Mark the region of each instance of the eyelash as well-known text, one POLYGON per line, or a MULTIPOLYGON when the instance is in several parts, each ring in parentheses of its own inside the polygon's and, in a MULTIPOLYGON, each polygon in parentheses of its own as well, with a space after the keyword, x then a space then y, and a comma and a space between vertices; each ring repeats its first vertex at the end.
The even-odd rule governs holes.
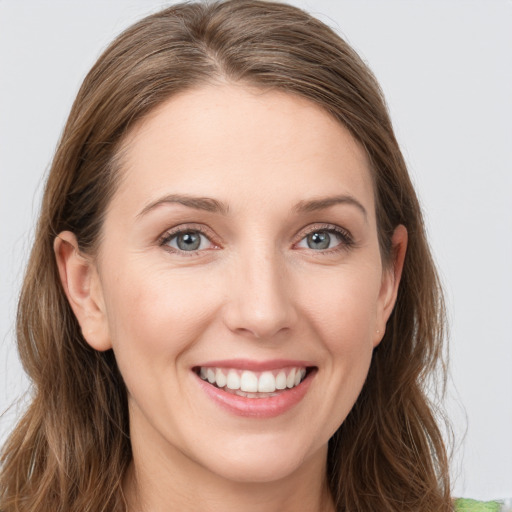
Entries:
MULTIPOLYGON (((296 244, 312 234, 318 232, 323 232, 336 235, 341 240, 339 244, 332 248, 316 251, 310 248, 309 250, 320 255, 331 254, 349 250, 354 247, 355 243, 351 234, 346 230, 331 224, 317 225, 310 229, 302 233, 296 244)), ((214 237, 203 226, 197 225, 189 225, 184 227, 180 227, 164 233, 158 242, 160 246, 173 253, 179 254, 186 257, 190 257, 199 256, 204 250, 185 251, 169 247, 164 247, 172 240, 179 235, 187 233, 198 233, 208 239, 212 244, 217 245, 212 239, 214 237)))
POLYGON ((316 255, 325 255, 334 254, 343 251, 347 251, 353 248, 355 244, 355 242, 351 234, 346 230, 338 226, 330 224, 323 224, 321 225, 317 225, 310 229, 302 233, 298 243, 313 233, 322 232, 336 235, 340 239, 340 243, 333 248, 316 251, 312 249, 308 249, 316 255))

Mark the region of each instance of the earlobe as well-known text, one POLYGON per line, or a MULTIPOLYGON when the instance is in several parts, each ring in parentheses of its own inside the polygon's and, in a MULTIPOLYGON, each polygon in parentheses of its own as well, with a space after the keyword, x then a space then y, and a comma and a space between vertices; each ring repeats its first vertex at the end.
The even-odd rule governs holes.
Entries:
POLYGON ((383 275, 379 297, 379 301, 377 322, 375 342, 374 347, 380 342, 384 335, 387 322, 393 310, 397 297, 407 249, 408 237, 407 229, 402 224, 395 228, 391 241, 391 251, 390 260, 386 268, 384 268, 383 275))
POLYGON ((111 346, 107 320, 100 282, 96 267, 92 259, 82 254, 79 249, 75 234, 68 231, 63 231, 54 239, 54 251, 61 282, 68 301, 81 327, 83 337, 91 347, 99 351, 109 350, 111 346))

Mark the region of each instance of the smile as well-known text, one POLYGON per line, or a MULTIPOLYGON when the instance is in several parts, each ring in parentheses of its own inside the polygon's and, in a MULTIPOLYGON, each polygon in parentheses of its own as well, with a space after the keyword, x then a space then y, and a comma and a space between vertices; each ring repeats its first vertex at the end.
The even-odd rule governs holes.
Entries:
POLYGON ((193 367, 193 371, 196 376, 196 381, 207 397, 223 409, 237 416, 257 418, 270 418, 279 416, 294 408, 304 399, 313 380, 318 371, 318 367, 303 363, 287 361, 263 363, 257 363, 241 360, 227 362, 225 361, 193 367))
POLYGON ((307 370, 305 367, 295 367, 278 369, 271 371, 258 372, 247 370, 241 370, 232 368, 199 367, 199 374, 200 378, 207 382, 224 391, 249 398, 265 398, 271 396, 277 396, 279 392, 287 389, 291 389, 299 385, 306 378, 307 370))

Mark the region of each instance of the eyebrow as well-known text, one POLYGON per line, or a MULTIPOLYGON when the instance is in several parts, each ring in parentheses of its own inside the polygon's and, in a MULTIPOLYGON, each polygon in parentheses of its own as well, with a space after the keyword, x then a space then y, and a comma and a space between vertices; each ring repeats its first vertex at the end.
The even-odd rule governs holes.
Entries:
POLYGON ((359 201, 352 196, 348 195, 338 195, 336 196, 332 196, 316 199, 304 201, 300 201, 295 207, 294 210, 298 213, 307 213, 326 209, 338 204, 346 204, 354 206, 361 211, 366 221, 368 217, 367 211, 359 201))
POLYGON ((180 204, 190 208, 207 211, 213 213, 219 213, 223 215, 227 215, 229 211, 229 207, 225 204, 215 199, 203 197, 198 197, 186 195, 171 194, 163 197, 155 201, 144 207, 137 217, 142 217, 150 211, 163 204, 180 204))
MULTIPOLYGON (((226 215, 229 213, 229 206, 222 202, 212 198, 175 194, 170 194, 156 200, 143 208, 137 217, 142 217, 150 211, 159 206, 165 204, 180 204, 190 208, 226 215)), ((326 209, 338 204, 346 204, 354 206, 363 213, 365 220, 367 220, 367 212, 363 205, 356 199, 349 195, 339 195, 301 201, 294 206, 295 213, 308 213, 326 209)))

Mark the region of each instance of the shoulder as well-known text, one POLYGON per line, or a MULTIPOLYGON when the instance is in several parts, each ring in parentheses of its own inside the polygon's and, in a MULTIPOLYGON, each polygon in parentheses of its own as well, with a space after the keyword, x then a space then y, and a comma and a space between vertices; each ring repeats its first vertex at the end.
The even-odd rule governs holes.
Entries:
POLYGON ((486 502, 469 499, 456 499, 454 503, 455 505, 454 512, 512 512, 512 508, 508 502, 496 501, 486 501, 486 502))

